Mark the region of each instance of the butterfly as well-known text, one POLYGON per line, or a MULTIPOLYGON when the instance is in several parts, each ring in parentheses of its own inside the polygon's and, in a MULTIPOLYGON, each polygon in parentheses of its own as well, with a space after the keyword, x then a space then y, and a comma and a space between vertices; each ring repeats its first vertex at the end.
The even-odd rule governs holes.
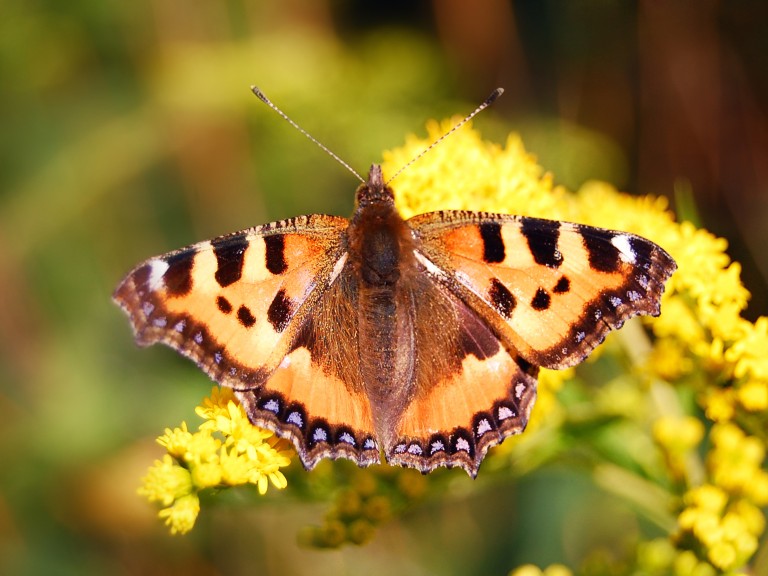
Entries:
POLYGON ((635 315, 658 315, 665 283, 677 267, 673 259, 659 245, 633 234, 572 223, 494 213, 448 210, 426 213, 404 220, 394 205, 394 193, 375 163, 356 194, 352 219, 314 214, 273 222, 183 248, 138 264, 117 287, 113 298, 129 316, 138 345, 166 344, 197 363, 215 382, 232 388, 252 423, 291 440, 305 469, 311 469, 323 458, 347 458, 364 467, 382 460, 428 472, 440 467, 461 467, 473 478, 489 449, 525 429, 535 400, 539 368, 562 369, 578 364, 613 330, 635 315))

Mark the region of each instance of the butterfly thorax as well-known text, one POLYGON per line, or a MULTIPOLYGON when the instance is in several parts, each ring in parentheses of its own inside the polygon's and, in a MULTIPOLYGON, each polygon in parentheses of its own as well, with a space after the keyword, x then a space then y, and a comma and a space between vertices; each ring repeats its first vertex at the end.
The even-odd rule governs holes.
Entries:
POLYGON ((359 267, 360 275, 363 285, 370 288, 379 287, 389 287, 394 292, 403 265, 402 258, 412 254, 413 240, 409 229, 394 206, 394 196, 392 190, 384 184, 380 166, 374 164, 371 168, 368 181, 359 187, 356 194, 356 206, 348 232, 350 247, 350 255, 355 265, 359 267))

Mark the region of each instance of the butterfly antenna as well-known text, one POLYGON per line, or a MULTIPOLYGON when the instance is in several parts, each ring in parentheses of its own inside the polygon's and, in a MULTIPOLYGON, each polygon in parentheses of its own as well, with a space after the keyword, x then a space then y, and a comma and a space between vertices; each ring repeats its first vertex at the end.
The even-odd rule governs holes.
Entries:
POLYGON ((305 136, 353 174, 359 180, 364 184, 365 181, 352 167, 295 122, 291 118, 268 99, 258 87, 252 85, 251 90, 259 99, 305 136))
POLYGON ((478 107, 457 124, 431 144, 415 157, 402 167, 387 181, 386 185, 389 185, 392 181, 413 164, 435 147, 446 138, 459 129, 476 115, 483 110, 492 104, 497 98, 503 94, 504 89, 500 87, 494 90, 478 107))

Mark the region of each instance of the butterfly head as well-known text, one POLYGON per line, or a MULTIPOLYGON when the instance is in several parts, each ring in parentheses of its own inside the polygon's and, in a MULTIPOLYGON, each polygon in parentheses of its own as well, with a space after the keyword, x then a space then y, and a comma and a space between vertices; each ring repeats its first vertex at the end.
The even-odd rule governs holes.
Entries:
POLYGON ((377 164, 373 164, 370 169, 367 181, 358 187, 356 194, 356 207, 358 210, 369 206, 394 206, 394 195, 392 189, 386 185, 383 178, 381 166, 377 164))

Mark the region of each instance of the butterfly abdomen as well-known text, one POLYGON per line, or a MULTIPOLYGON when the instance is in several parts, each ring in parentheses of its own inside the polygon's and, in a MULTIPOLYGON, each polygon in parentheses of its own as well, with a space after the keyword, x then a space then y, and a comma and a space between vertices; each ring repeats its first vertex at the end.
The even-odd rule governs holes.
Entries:
POLYGON ((361 377, 371 404, 378 436, 385 447, 390 443, 398 417, 412 397, 415 384, 413 305, 407 283, 410 272, 414 267, 414 242, 411 232, 395 208, 391 195, 373 173, 368 183, 359 190, 357 207, 348 232, 350 270, 358 282, 358 305, 357 316, 361 377))

